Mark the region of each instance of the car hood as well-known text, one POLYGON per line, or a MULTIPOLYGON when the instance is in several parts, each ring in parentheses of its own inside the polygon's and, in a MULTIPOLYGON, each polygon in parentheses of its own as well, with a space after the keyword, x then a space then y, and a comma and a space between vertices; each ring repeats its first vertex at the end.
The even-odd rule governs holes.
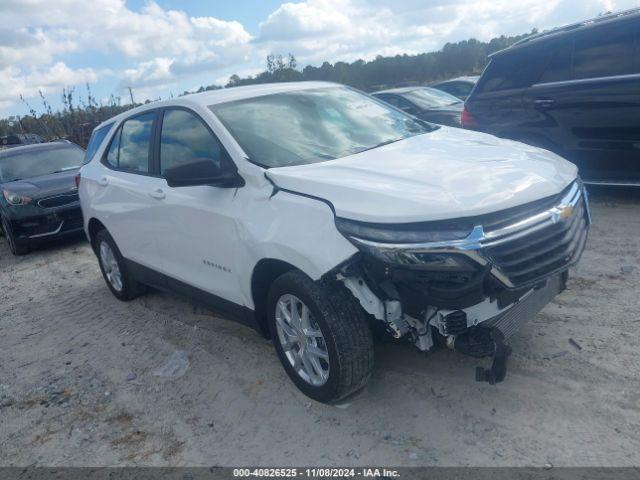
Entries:
POLYGON ((368 222, 389 223, 404 223, 475 216, 509 208, 557 194, 577 177, 576 166, 548 151, 481 133, 458 129, 442 127, 433 132, 413 137, 381 147, 338 159, 314 164, 269 169, 266 175, 280 188, 324 199, 332 204, 338 217, 368 222))
POLYGON ((57 173, 10 182, 2 183, 2 189, 15 193, 28 196, 34 199, 38 199, 60 194, 73 193, 77 192, 75 181, 75 177, 79 169, 75 169, 57 173))

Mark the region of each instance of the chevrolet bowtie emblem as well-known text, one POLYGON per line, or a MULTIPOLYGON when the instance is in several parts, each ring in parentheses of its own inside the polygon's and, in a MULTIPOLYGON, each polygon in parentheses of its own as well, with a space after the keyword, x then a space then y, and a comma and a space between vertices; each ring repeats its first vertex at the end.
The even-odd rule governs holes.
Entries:
POLYGON ((568 219, 572 215, 574 208, 571 206, 566 206, 562 208, 562 209, 559 213, 559 218, 563 220, 568 219))
POLYGON ((553 212, 551 218, 552 222, 555 223, 559 222, 559 221, 568 219, 573 214, 574 207, 566 205, 564 206, 556 207, 553 212))

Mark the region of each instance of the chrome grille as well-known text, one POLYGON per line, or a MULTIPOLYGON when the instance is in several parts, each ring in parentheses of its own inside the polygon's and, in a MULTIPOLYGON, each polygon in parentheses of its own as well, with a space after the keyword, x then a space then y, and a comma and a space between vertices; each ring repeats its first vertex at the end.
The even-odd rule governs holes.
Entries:
POLYGON ((467 256, 483 267, 489 266, 492 274, 509 289, 517 289, 537 284, 547 277, 564 270, 578 261, 584 249, 591 220, 586 192, 579 178, 557 195, 517 207, 478 217, 470 217, 464 220, 475 225, 467 237, 439 241, 415 243, 392 243, 375 241, 350 235, 350 239, 358 246, 390 256, 399 253, 454 253, 467 256))
POLYGON ((483 243, 483 251, 486 258, 510 285, 517 287, 532 283, 561 270, 578 261, 586 242, 589 218, 582 188, 574 188, 552 208, 531 217, 519 229, 517 224, 505 227, 498 231, 491 231, 484 233, 489 240, 483 243), (501 234, 504 230, 508 233, 501 234), (538 221, 534 220, 539 216, 538 221))
POLYGON ((54 196, 41 199, 36 203, 43 208, 53 208, 62 206, 70 204, 79 201, 79 197, 77 193, 67 194, 54 196))

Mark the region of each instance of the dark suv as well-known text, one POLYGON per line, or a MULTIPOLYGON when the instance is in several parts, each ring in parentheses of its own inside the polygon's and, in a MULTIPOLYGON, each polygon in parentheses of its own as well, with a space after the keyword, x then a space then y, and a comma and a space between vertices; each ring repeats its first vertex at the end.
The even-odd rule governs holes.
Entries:
POLYGON ((518 140, 556 152, 578 165, 582 177, 589 183, 640 185, 640 8, 609 15, 531 36, 491 56, 490 62, 466 102, 462 117, 463 127, 518 140))

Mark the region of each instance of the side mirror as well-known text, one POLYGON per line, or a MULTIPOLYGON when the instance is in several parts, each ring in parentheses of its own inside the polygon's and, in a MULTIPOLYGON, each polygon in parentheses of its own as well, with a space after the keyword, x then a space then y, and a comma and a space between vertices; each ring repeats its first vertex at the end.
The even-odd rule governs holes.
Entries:
POLYGON ((197 159, 189 163, 181 164, 168 168, 164 172, 164 176, 168 186, 173 187, 199 186, 203 185, 214 186, 224 188, 231 188, 240 187, 245 184, 244 179, 235 171, 225 171, 221 169, 209 159, 197 159))

